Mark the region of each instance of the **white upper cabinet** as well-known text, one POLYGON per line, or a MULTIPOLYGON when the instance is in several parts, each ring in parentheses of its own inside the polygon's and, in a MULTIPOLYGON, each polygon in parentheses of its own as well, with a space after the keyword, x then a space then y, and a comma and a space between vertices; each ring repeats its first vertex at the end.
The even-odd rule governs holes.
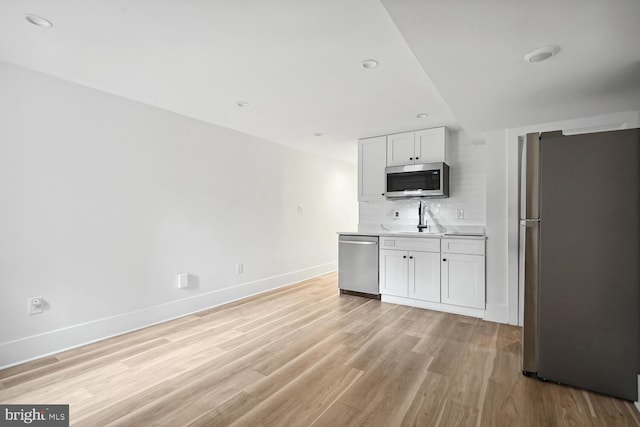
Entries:
POLYGON ((408 132, 387 136, 387 166, 393 166, 423 163, 447 162, 446 150, 446 146, 448 138, 448 130, 444 127, 408 132))
POLYGON ((404 165, 414 163, 415 157, 415 132, 408 132, 397 134, 387 136, 387 166, 404 165))
POLYGON ((359 140, 358 163, 358 201, 371 201, 384 200, 385 185, 385 172, 387 151, 386 136, 363 139, 359 140))
POLYGON ((447 163, 447 158, 446 147, 448 140, 448 130, 444 127, 440 127, 440 128, 428 129, 415 132, 415 163, 431 163, 442 162, 447 163))

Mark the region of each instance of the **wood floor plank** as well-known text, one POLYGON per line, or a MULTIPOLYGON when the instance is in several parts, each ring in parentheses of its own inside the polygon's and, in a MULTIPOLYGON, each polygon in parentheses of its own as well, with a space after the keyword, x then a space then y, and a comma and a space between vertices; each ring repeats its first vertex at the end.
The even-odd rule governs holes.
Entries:
POLYGON ((22 384, 9 390, 6 394, 3 393, 0 397, 0 402, 9 403, 51 402, 51 398, 60 403, 64 394, 73 394, 79 389, 87 390, 87 385, 96 380, 110 378, 121 373, 129 370, 127 366, 118 362, 114 362, 64 376, 64 380, 60 381, 50 381, 34 386, 31 384, 22 384))
POLYGON ((131 426, 154 425, 179 426, 189 423, 210 407, 212 402, 223 403, 241 391, 244 387, 257 381, 263 376, 251 369, 240 368, 229 374, 217 375, 208 375, 193 383, 188 387, 184 387, 140 409, 134 411, 106 425, 111 426, 121 426, 126 427, 131 426))
POLYGON ((313 422, 310 426, 317 427, 353 426, 357 419, 360 415, 361 411, 339 402, 332 405, 313 422))
POLYGON ((397 305, 338 293, 336 273, 332 273, 262 294, 0 371, 0 403, 69 403, 72 426, 230 426, 287 426, 292 425, 335 426, 551 426, 640 426, 640 417, 633 403, 566 386, 538 381, 521 375, 521 328, 468 317, 397 305))
POLYGON ((97 365, 146 351, 162 345, 168 342, 165 338, 159 338, 153 340, 140 343, 134 346, 118 346, 117 351, 109 352, 100 351, 78 356, 74 358, 64 360, 28 371, 8 378, 3 380, 3 384, 7 389, 7 393, 13 393, 12 388, 21 384, 29 382, 34 382, 39 388, 51 383, 56 383, 60 381, 91 370, 97 365))
POLYGON ((354 350, 344 346, 338 346, 329 352, 321 360, 298 376, 281 389, 269 396, 230 426, 281 425, 301 426, 308 425, 323 412, 327 404, 332 404, 344 391, 362 372, 347 366, 343 363, 354 350))
POLYGON ((436 426, 441 426, 445 427, 448 426, 469 427, 476 426, 478 422, 478 410, 447 399, 437 421, 436 426))
POLYGON ((308 370, 319 363, 333 349, 340 347, 342 350, 341 355, 347 356, 351 356, 355 350, 349 347, 344 347, 343 343, 345 339, 344 333, 335 333, 312 346, 298 356, 286 361, 276 370, 274 370, 262 380, 246 389, 246 391, 257 397, 262 401, 267 399, 272 395, 283 388, 292 380, 302 375, 308 370))
POLYGON ((420 354, 406 351, 402 360, 381 358, 355 382, 355 384, 340 397, 339 402, 359 410, 360 414, 354 419, 354 425, 400 425, 412 402, 416 398, 420 385, 428 373, 426 368, 431 360, 420 354))
POLYGON ((258 405, 261 401, 256 397, 243 391, 239 391, 234 397, 219 405, 201 414, 185 426, 191 427, 226 427, 243 416, 247 412, 248 408, 252 408, 258 405))
POLYGON ((251 377, 256 378, 261 375, 251 369, 252 365, 265 356, 265 352, 255 351, 248 354, 232 353, 227 353, 211 361, 187 371, 181 375, 164 380, 133 395, 126 396, 110 405, 101 408, 83 421, 78 425, 107 425, 122 422, 124 417, 128 420, 124 425, 145 425, 146 419, 168 416, 169 412, 176 410, 177 404, 195 393, 209 389, 219 387, 225 390, 229 387, 233 387, 237 379, 244 380, 251 377), (143 424, 134 424, 138 422, 143 424))
POLYGON ((0 371, 0 380, 3 380, 7 378, 45 366, 59 362, 59 359, 56 357, 45 357, 31 362, 26 363, 9 368, 0 371))
POLYGON ((432 372, 428 372, 420 386, 400 425, 405 426, 436 426, 447 400, 447 395, 451 382, 450 378, 432 372))

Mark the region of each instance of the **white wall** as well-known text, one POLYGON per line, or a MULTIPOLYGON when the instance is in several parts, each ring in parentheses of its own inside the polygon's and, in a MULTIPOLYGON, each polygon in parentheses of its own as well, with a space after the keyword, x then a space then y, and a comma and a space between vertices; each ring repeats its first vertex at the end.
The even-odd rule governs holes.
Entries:
POLYGON ((0 62, 0 367, 194 311, 336 269, 337 256, 336 231, 355 228, 357 216, 357 178, 355 166, 320 158, 280 145, 0 62), (44 314, 27 316, 27 298, 42 295, 47 303, 44 314), (176 289, 175 274, 189 271, 194 283, 190 289, 176 289), (244 263, 244 274, 235 275, 235 264, 244 263))
MULTIPOLYGON (((451 169, 450 184, 450 197, 445 199, 426 199, 435 218, 441 225, 485 225, 486 212, 485 155, 486 148, 484 144, 474 144, 464 132, 451 132, 448 144, 448 163, 451 169), (456 219, 457 209, 464 209, 464 219, 456 219)), ((368 228, 379 229, 381 225, 392 229, 415 228, 418 222, 418 202, 414 200, 401 200, 389 201, 385 200, 376 202, 359 202, 359 224, 362 229, 368 228), (395 211, 399 211, 399 217, 394 216, 395 211)))
POLYGON ((498 131, 486 134, 486 149, 487 187, 486 210, 487 214, 486 231, 488 236, 486 250, 486 286, 487 311, 484 316, 488 320, 506 323, 508 319, 507 308, 507 273, 505 269, 508 257, 507 255, 508 239, 506 223, 508 214, 507 203, 508 185, 507 131, 498 131))

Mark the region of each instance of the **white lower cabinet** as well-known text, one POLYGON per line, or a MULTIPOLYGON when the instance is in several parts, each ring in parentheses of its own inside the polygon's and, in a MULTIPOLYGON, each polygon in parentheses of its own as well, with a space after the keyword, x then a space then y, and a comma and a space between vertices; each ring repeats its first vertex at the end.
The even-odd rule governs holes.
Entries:
POLYGON ((435 302, 440 302, 440 278, 441 274, 440 269, 440 254, 427 252, 409 252, 409 276, 408 285, 409 283, 408 296, 411 298, 435 302))
POLYGON ((485 241, 474 239, 442 239, 442 263, 441 297, 443 303, 480 309, 485 309, 485 241))
POLYGON ((440 239, 394 238, 382 237, 381 241, 380 258, 380 294, 440 302, 440 239))
POLYGON ((441 297, 443 303, 482 309, 485 309, 485 257, 480 255, 457 254, 449 253, 442 253, 442 276, 441 289, 442 293, 441 297))
MULTIPOLYGON (((453 306, 466 307, 466 309, 485 309, 485 241, 478 239, 454 239, 381 237, 380 262, 380 294, 392 297, 401 297, 393 301, 412 305, 412 301, 424 301, 421 306, 447 311, 447 307, 453 306)), ((476 310, 471 313, 481 313, 476 310)))
POLYGON ((407 282, 408 284, 408 252, 404 251, 380 249, 379 273, 380 289, 381 294, 392 295, 394 296, 407 297, 408 293, 407 282))
POLYGON ((380 290, 381 294, 412 298, 436 302, 440 302, 440 258, 439 253, 434 253, 415 251, 389 250, 382 249, 380 253, 380 290))

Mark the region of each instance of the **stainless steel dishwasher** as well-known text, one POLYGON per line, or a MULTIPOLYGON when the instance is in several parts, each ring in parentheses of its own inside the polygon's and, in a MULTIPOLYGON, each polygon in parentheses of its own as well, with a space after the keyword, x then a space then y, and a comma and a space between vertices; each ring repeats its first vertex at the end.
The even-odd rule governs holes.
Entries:
POLYGON ((341 234, 339 237, 339 262, 338 271, 339 275, 338 282, 341 294, 349 294, 373 298, 380 299, 378 275, 378 265, 379 261, 378 246, 379 239, 378 236, 365 235, 355 235, 341 234))

